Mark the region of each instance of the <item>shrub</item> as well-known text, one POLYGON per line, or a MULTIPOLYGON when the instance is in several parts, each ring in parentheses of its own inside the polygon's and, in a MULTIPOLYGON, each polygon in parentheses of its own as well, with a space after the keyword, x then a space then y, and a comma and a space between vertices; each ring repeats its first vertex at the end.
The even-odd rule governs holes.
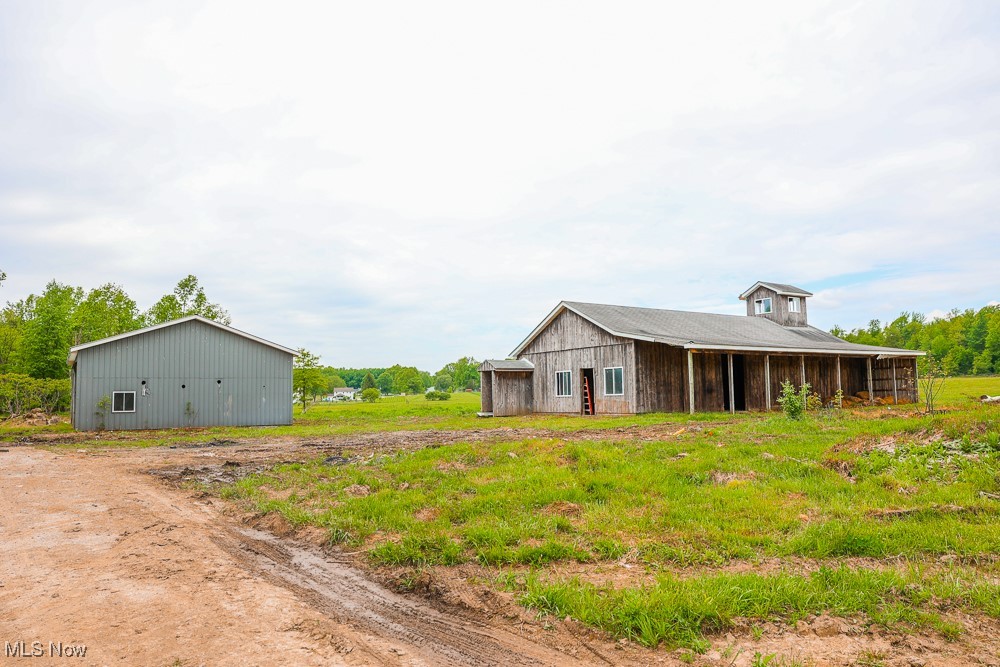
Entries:
POLYGON ((40 407, 46 414, 68 410, 71 391, 70 379, 36 379, 22 374, 0 374, 0 413, 10 417, 15 417, 40 407))
POLYGON ((809 404, 810 392, 811 386, 807 383, 803 384, 797 392, 793 384, 786 380, 781 385, 781 395, 777 398, 777 402, 781 405, 783 411, 789 419, 797 420, 802 418, 809 404))
POLYGON ((371 403, 375 402, 381 398, 381 392, 377 388, 371 387, 366 389, 361 392, 361 400, 365 402, 371 403))
POLYGON ((425 393, 426 400, 432 400, 443 401, 451 399, 451 395, 449 392, 441 391, 430 391, 425 393))

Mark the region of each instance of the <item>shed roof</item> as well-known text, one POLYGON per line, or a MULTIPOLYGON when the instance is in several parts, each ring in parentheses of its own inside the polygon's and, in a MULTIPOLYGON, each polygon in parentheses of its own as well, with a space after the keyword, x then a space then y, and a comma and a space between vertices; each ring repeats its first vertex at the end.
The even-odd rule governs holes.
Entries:
POLYGON ((478 371, 520 371, 522 372, 534 370, 534 364, 527 360, 515 360, 510 359, 506 360, 486 360, 480 364, 478 371))
POLYGON ((611 334, 619 337, 666 344, 687 349, 725 350, 784 353, 833 354, 867 356, 922 356, 922 351, 854 344, 811 326, 785 327, 766 318, 645 308, 564 301, 560 303, 537 328, 511 353, 517 357, 563 310, 570 310, 611 334))
POLYGON ((250 334, 198 315, 192 315, 186 317, 143 328, 133 331, 71 347, 69 352, 68 363, 71 367, 75 364, 77 353, 82 350, 95 347, 162 329, 193 321, 198 321, 289 354, 293 356, 298 356, 298 352, 250 334))
POLYGON ((813 294, 807 291, 792 285, 784 284, 763 281, 759 281, 740 295, 739 299, 744 300, 757 289, 762 286, 772 290, 780 295, 799 296, 813 296, 813 294))

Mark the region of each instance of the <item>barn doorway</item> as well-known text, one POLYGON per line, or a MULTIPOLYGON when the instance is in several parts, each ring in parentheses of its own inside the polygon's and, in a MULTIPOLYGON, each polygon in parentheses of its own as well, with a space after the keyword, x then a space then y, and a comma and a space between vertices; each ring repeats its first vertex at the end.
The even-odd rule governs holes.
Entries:
POLYGON ((746 411, 745 372, 745 356, 741 354, 724 354, 720 356, 724 403, 724 410, 728 411, 732 408, 730 401, 733 400, 732 409, 739 411, 746 411), (729 370, 729 361, 732 357, 733 371, 733 392, 734 396, 730 397, 729 370))
POLYGON ((581 410, 583 415, 591 415, 595 414, 594 392, 595 392, 594 377, 594 372, 592 368, 587 369, 581 369, 581 376, 582 380, 581 393, 582 401, 581 410))

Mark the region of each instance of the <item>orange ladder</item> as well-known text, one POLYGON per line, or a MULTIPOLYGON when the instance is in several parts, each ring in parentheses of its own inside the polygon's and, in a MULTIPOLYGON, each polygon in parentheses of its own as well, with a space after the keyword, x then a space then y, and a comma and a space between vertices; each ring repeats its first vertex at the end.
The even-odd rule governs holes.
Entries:
POLYGON ((583 399, 584 415, 594 415, 594 409, 589 384, 589 378, 583 377, 583 399))

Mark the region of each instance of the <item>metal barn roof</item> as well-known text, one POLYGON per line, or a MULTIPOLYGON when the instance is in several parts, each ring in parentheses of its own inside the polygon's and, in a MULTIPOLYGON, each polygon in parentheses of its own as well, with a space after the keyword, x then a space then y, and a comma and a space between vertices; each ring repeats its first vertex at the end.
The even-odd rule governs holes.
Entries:
POLYGON ((785 327, 763 317, 727 315, 564 301, 560 303, 538 327, 513 351, 511 356, 518 356, 563 310, 570 310, 611 334, 620 337, 667 344, 688 349, 707 349, 784 353, 836 354, 867 356, 922 356, 923 352, 911 350, 855 344, 843 340, 814 327, 785 327))
POLYGON ((192 321, 198 321, 289 354, 298 357, 298 352, 250 334, 198 315, 193 315, 110 337, 71 347, 69 352, 68 363, 71 367, 75 364, 77 353, 82 350, 106 344, 192 321))
POLYGON ((808 297, 814 295, 806 290, 790 285, 763 281, 759 281, 740 295, 739 299, 744 300, 759 287, 762 286, 772 290, 780 295, 797 296, 803 296, 808 297))
POLYGON ((478 371, 532 371, 534 368, 534 364, 527 360, 486 360, 480 364, 478 371))

